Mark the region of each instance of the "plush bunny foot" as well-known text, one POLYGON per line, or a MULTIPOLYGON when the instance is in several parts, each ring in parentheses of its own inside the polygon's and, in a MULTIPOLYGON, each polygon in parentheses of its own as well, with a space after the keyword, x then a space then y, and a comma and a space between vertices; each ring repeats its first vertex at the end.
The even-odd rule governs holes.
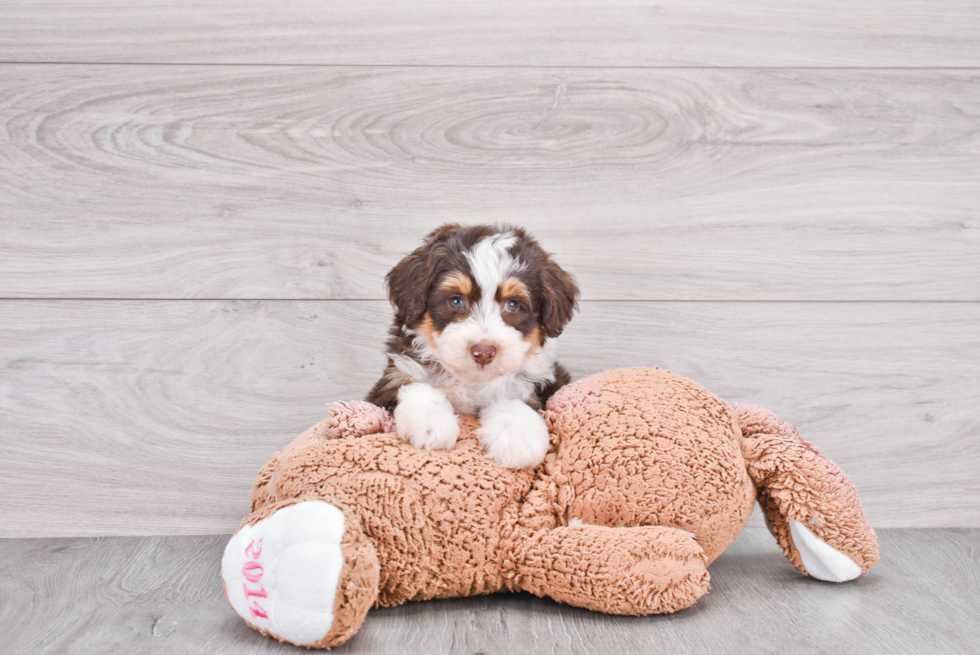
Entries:
POLYGON ((743 435, 742 450, 769 528, 791 563, 802 572, 824 581, 842 582, 854 579, 871 568, 879 558, 876 536, 860 505, 855 487, 840 468, 800 436, 795 428, 767 410, 747 405, 733 405, 732 409, 743 435))
POLYGON ((708 591, 710 579, 703 548, 683 530, 659 526, 616 528, 581 524, 537 533, 525 547, 522 560, 516 566, 518 588, 568 604, 612 614, 643 615, 675 612, 689 607, 708 591))
POLYGON ((342 643, 358 630, 378 591, 378 564, 375 551, 361 530, 356 518, 348 511, 321 500, 308 500, 265 507, 251 516, 227 544, 222 562, 222 574, 226 595, 234 610, 253 627, 266 634, 301 646, 324 648, 342 643))

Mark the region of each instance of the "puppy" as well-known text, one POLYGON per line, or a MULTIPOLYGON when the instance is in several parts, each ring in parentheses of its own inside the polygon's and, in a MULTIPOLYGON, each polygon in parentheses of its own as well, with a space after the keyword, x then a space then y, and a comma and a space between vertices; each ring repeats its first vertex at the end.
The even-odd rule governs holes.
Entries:
POLYGON ((549 397, 571 378, 555 357, 555 341, 576 310, 579 291, 573 279, 523 229, 452 225, 440 227, 427 236, 422 246, 403 259, 386 277, 388 295, 396 311, 388 345, 388 366, 365 400, 393 411, 398 434, 417 447, 428 449, 452 448, 459 434, 457 413, 478 416, 482 424, 477 434, 489 458, 499 465, 513 469, 540 464, 549 448, 549 437, 545 423, 536 410, 542 408, 549 397))

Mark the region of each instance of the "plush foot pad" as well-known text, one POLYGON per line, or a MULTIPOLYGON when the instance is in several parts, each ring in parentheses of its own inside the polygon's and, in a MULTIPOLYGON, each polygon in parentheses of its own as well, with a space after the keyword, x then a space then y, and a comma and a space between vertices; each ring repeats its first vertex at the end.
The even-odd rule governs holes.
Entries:
POLYGON ((580 524, 542 532, 529 543, 518 568, 520 589, 576 606, 609 614, 640 615, 671 613, 691 606, 708 591, 710 581, 703 548, 684 531, 658 526, 619 528, 580 524))
POLYGON ((341 543, 345 533, 345 517, 339 509, 323 501, 306 501, 285 507, 252 525, 245 525, 232 537, 225 550, 222 562, 222 575, 228 599, 235 611, 252 626, 277 638, 300 645, 311 645, 321 640, 329 633, 334 622, 334 610, 344 559, 341 543))
POLYGON ((835 582, 843 582, 852 580, 861 575, 861 569, 851 558, 830 546, 821 540, 811 531, 800 522, 790 519, 789 524, 793 540, 808 574, 822 581, 835 582))

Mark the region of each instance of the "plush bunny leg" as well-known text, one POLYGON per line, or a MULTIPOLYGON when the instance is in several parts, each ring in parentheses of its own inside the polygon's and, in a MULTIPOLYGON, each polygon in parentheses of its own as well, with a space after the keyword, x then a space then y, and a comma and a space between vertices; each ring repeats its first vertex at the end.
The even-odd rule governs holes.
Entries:
POLYGON ((222 561, 222 575, 226 596, 235 611, 254 629, 283 641, 312 648, 329 648, 343 643, 357 631, 378 595, 379 569, 376 551, 362 531, 357 517, 343 505, 328 502, 318 497, 309 496, 265 506, 248 517, 227 545, 222 561))
POLYGON ((742 447, 749 473, 757 488, 759 501, 770 529, 789 560, 801 572, 826 581, 840 582, 851 580, 868 571, 878 560, 877 538, 860 505, 855 487, 837 466, 800 437, 795 428, 766 410, 754 406, 736 405, 732 408, 743 434, 742 447))
POLYGON ((663 527, 612 528, 592 525, 581 525, 537 532, 524 546, 516 564, 505 562, 505 567, 512 566, 516 575, 516 588, 576 606, 612 614, 643 615, 674 612, 689 607, 708 590, 709 580, 704 553, 696 541, 680 530, 663 527))

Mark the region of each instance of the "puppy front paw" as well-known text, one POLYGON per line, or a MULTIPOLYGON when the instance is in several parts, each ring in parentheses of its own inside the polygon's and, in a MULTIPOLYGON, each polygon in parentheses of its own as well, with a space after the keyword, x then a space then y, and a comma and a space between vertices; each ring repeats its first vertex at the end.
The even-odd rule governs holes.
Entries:
POLYGON ((427 384, 421 383, 414 383, 399 388, 398 401, 394 411, 395 428, 398 435, 418 448, 430 450, 452 448, 456 443, 459 433, 458 419, 450 402, 442 392, 427 384))
POLYGON ((540 464, 544 459, 550 444, 548 429, 542 417, 522 401, 514 399, 496 403, 485 408, 480 414, 481 426, 477 431, 480 443, 484 448, 489 459, 503 467, 517 469, 540 464))

